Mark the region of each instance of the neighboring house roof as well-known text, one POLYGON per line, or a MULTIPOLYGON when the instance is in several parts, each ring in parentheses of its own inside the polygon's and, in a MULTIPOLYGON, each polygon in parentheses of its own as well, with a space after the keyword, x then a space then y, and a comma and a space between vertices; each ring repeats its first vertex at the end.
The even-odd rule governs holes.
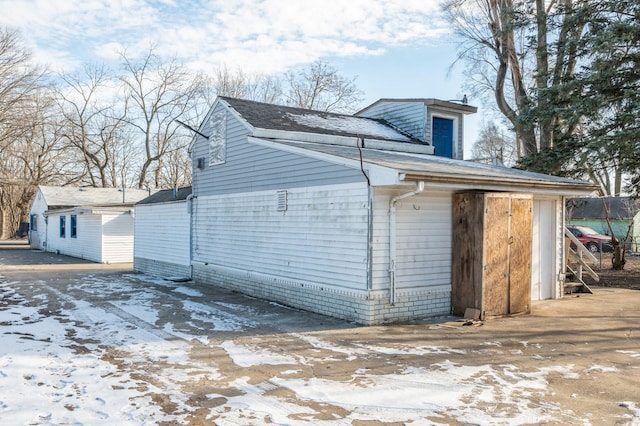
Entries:
POLYGON ((79 187, 67 187, 39 186, 39 189, 43 195, 49 210, 53 210, 72 207, 83 206, 108 206, 131 205, 144 198, 149 196, 149 191, 138 189, 79 187))
POLYGON ((589 191, 596 187, 590 183, 515 169, 447 158, 433 155, 423 155, 388 151, 373 149, 351 147, 335 145, 278 140, 273 142, 283 145, 312 151, 356 161, 372 164, 393 169, 402 175, 402 180, 456 183, 486 183, 505 184, 520 186, 531 186, 576 189, 582 191, 589 191))
POLYGON ((609 219, 633 219, 640 211, 640 199, 635 199, 628 197, 601 197, 597 198, 573 198, 567 201, 567 206, 571 219, 604 219, 606 215, 604 203, 606 203, 609 213, 609 219))
POLYGON ((240 114, 243 119, 255 128, 283 131, 353 137, 360 137, 383 140, 400 141, 405 143, 420 144, 424 143, 393 127, 385 121, 348 115, 275 105, 246 100, 224 97, 218 97, 240 114))
POLYGON ((191 185, 190 186, 172 189, 161 190, 150 196, 145 198, 137 203, 137 205, 145 204, 168 203, 166 202, 182 201, 186 200, 188 196, 192 193, 192 189, 191 185))

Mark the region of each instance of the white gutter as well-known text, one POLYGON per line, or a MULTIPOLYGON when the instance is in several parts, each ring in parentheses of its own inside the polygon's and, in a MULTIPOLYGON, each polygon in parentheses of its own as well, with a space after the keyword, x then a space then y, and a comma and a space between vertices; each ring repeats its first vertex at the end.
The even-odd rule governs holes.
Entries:
POLYGON ((389 281, 390 303, 391 305, 395 305, 396 291, 396 214, 396 205, 398 201, 417 195, 424 191, 425 183, 424 181, 418 181, 416 184, 416 189, 410 192, 391 198, 389 205, 389 281))

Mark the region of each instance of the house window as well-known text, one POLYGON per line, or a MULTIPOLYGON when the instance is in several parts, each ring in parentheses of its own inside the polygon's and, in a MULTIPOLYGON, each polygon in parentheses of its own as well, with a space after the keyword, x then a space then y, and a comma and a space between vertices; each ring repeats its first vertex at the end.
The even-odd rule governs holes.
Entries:
POLYGON ((60 216, 59 231, 60 229, 60 238, 65 238, 66 236, 66 216, 60 216))
POLYGON ((209 122, 209 165, 211 166, 225 163, 226 159, 226 111, 221 110, 219 111, 214 111, 211 116, 209 122))
POLYGON ((37 215, 35 214, 31 214, 30 217, 30 230, 35 231, 37 230, 37 215))
POLYGON ((73 238, 77 238, 77 216, 75 215, 71 215, 70 218, 70 237, 73 238))

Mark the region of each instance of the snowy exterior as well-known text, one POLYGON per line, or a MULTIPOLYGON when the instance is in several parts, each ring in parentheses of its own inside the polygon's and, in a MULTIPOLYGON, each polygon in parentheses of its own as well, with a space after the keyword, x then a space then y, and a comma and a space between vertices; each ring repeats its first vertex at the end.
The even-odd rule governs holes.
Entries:
POLYGON ((415 137, 410 129, 400 130, 379 120, 309 111, 219 97, 199 131, 210 138, 196 137, 191 148, 193 162, 192 261, 194 280, 213 283, 285 304, 365 324, 373 324, 450 314, 451 304, 452 196, 458 190, 528 192, 534 196, 534 262, 542 266, 532 268, 532 298, 560 297, 563 266, 563 198, 565 194, 588 194, 593 186, 576 181, 434 156, 432 147, 415 137))
POLYGON ((155 276, 187 278, 191 276, 190 253, 190 215, 188 209, 188 199, 191 193, 191 186, 174 190, 163 190, 135 204, 134 251, 134 270, 155 276))
POLYGON ((149 195, 148 191, 131 189, 121 190, 114 188, 88 188, 39 186, 30 209, 30 245, 34 248, 81 258, 101 263, 128 263, 133 261, 133 203, 149 195))

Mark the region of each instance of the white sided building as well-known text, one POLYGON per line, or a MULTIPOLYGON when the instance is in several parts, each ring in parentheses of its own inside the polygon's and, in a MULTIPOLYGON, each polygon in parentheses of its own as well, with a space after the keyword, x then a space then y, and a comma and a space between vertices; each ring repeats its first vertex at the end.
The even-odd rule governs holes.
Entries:
POLYGON ((134 203, 149 195, 149 191, 133 189, 61 187, 39 186, 34 197, 30 210, 30 245, 34 248, 89 260, 100 263, 129 263, 133 261, 133 207, 134 203))
POLYGON ((191 186, 181 188, 162 190, 142 200, 135 205, 134 248, 134 270, 152 275, 170 278, 191 278, 190 217, 190 206, 191 186))
POLYGON ((477 110, 469 105, 431 99, 381 100, 354 116, 292 108, 224 97, 218 97, 192 143, 193 195, 191 223, 192 273, 196 282, 210 283, 288 305, 365 324, 372 324, 446 315, 465 307, 481 309, 484 317, 528 312, 531 300, 562 297, 564 272, 564 196, 587 195, 594 187, 588 183, 462 160, 464 116, 477 110), (453 273, 454 265, 466 273, 453 273))

